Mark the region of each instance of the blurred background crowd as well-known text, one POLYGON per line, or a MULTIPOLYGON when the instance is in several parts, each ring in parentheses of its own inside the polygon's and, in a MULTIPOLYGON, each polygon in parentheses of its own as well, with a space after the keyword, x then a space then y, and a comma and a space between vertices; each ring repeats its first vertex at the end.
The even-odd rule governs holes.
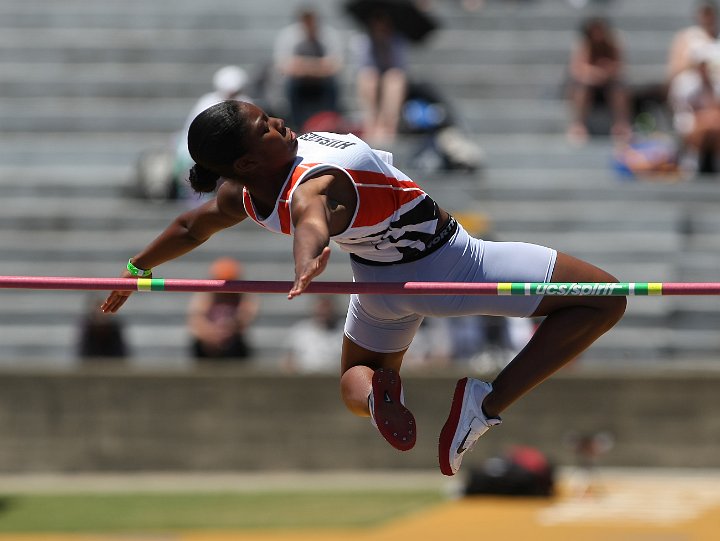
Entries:
MULTIPOLYGON (((184 142, 188 124, 200 110, 226 98, 253 101, 297 130, 352 132, 395 155, 395 163, 422 184, 472 232, 487 239, 536 241, 583 257, 627 281, 716 281, 720 220, 717 216, 720 133, 720 53, 715 3, 637 0, 482 0, 210 1, 92 2, 46 0, 4 4, 0 53, 0 171, 3 230, 2 275, 117 276, 130 255, 161 230, 178 209, 204 200, 188 190, 185 176, 191 162, 184 142)), ((284 371, 336 373, 346 297, 305 297, 289 302, 281 295, 232 295, 136 294, 118 316, 98 312, 99 297, 74 292, 4 291, 0 311, 0 365, 73 369, 97 361, 173 370, 220 364, 284 371)), ((708 362, 718 357, 720 309, 710 298, 634 299, 623 322, 578 362, 627 364, 708 362)), ((425 322, 409 354, 406 366, 420 371, 457 365, 484 372, 502 367, 528 339, 536 321, 475 317, 425 322)), ((243 223, 187 257, 157 269, 161 277, 291 280, 288 241, 243 223)), ((349 280, 346 256, 335 250, 325 280, 349 280)))

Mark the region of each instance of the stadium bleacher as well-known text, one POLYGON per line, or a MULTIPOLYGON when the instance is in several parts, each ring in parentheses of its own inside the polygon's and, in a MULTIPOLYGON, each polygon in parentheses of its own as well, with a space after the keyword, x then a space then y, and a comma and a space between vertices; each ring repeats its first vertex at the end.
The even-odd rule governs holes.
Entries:
MULTIPOLYGON (((296 1, 180 0, 94 0, 5 0, 0 7, 0 216, 2 240, 0 275, 117 276, 128 257, 156 235, 187 203, 149 201, 132 195, 136 161, 145 150, 165 146, 198 96, 207 91, 212 74, 221 65, 235 63, 255 73, 271 59, 272 42, 278 30, 290 21, 296 1)), ((611 168, 613 145, 602 137, 579 149, 564 140, 567 112, 561 90, 568 53, 579 20, 587 13, 562 0, 487 1, 484 9, 470 14, 448 0, 437 0, 432 4, 442 27, 427 43, 413 51, 411 74, 442 83, 442 91, 461 114, 464 126, 486 152, 485 167, 477 173, 409 171, 450 211, 487 215, 495 239, 540 242, 590 260, 626 281, 716 281, 720 264, 719 184, 712 177, 674 183, 620 181, 611 168)), ((625 319, 583 357, 587 361, 684 361, 709 359, 720 351, 720 307, 714 298, 632 299, 625 319)), ((77 322, 85 307, 87 295, 79 292, 3 291, 0 306, 0 365, 73 367, 77 322)), ((661 81, 671 34, 690 21, 690 6, 673 0, 598 2, 619 29, 628 54, 628 81, 635 86, 661 81)), ((185 318, 186 294, 135 294, 120 316, 126 324, 134 365, 181 367, 189 365, 185 318)), ((196 252, 160 268, 165 278, 205 278, 209 262, 221 255, 234 255, 246 263, 247 279, 290 280, 292 272, 289 240, 245 224, 220 234, 196 252)), ((289 324, 308 310, 308 298, 288 302, 283 295, 263 296, 260 316, 252 331, 262 360, 271 363, 282 354, 283 334, 289 324)), ((336 1, 319 1, 326 22, 350 32, 357 30, 336 1)), ((350 280, 346 256, 335 250, 325 279, 350 280)), ((352 71, 348 69, 343 81, 345 108, 354 109, 352 71)), ((402 168, 412 142, 400 141, 393 149, 402 168)))

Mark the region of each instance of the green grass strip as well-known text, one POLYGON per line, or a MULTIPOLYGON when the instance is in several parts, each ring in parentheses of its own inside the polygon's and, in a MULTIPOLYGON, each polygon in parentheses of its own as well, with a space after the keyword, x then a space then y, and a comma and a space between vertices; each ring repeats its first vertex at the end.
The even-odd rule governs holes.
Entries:
POLYGON ((373 526, 441 502, 444 498, 437 490, 384 490, 380 491, 288 491, 214 493, 180 493, 0 495, 0 533, 114 533, 180 531, 190 530, 360 528, 373 526))

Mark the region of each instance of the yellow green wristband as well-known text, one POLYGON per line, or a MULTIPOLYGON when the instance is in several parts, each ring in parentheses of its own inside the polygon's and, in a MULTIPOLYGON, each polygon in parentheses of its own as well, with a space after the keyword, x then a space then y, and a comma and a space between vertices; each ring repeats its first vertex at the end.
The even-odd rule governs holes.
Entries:
POLYGON ((133 264, 131 259, 129 259, 127 265, 127 269, 133 276, 140 277, 147 277, 152 275, 152 269, 146 269, 148 270, 141 269, 137 267, 133 264))

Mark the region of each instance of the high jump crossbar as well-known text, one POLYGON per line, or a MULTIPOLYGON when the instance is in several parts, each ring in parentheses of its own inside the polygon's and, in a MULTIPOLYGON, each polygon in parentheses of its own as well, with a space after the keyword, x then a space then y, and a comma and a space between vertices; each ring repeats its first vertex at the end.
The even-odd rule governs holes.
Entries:
MULTIPOLYGON (((334 294, 431 295, 491 295, 590 296, 661 296, 720 295, 720 282, 621 282, 617 283, 601 282, 562 282, 540 283, 536 282, 490 283, 418 282, 383 282, 375 283, 353 282, 314 281, 308 287, 306 293, 334 294)), ((215 280, 146 278, 98 278, 31 276, 0 276, 0 289, 131 291, 215 292, 238 293, 275 293, 288 294, 294 282, 279 281, 215 280)))

